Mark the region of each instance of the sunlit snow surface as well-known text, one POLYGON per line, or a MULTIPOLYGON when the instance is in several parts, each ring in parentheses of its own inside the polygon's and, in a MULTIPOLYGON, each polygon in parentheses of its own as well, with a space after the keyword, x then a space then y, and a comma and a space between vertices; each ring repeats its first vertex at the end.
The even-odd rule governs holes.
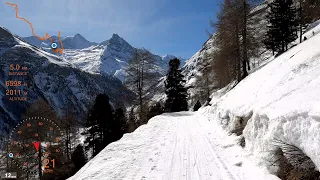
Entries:
POLYGON ((150 120, 148 124, 140 127, 134 132, 129 134, 125 134, 122 139, 109 145, 103 150, 72 177, 68 180, 142 180, 140 179, 151 180, 159 179, 168 180, 224 180, 245 179, 256 180, 257 177, 265 179, 279 179, 274 176, 267 174, 265 169, 256 167, 247 157, 246 153, 239 146, 235 144, 235 138, 227 135, 217 123, 208 121, 205 112, 198 113, 182 112, 181 113, 165 114, 156 117, 150 120))
POLYGON ((109 145, 78 172, 70 180, 89 180, 155 179, 173 180, 185 179, 194 180, 263 179, 279 179, 267 172, 268 163, 263 161, 271 157, 268 153, 272 149, 271 140, 275 137, 293 144, 301 149, 311 158, 318 168, 320 167, 320 63, 320 25, 305 34, 308 39, 267 64, 263 67, 250 75, 229 92, 223 95, 230 87, 223 89, 212 96, 212 106, 200 109, 197 113, 184 112, 160 115, 150 120, 148 124, 140 127, 133 133, 124 135, 122 139, 109 145), (251 117, 244 131, 246 142, 246 148, 242 149, 236 143, 237 139, 235 135, 228 136, 220 124, 222 119, 229 119, 230 123, 226 128, 233 128, 237 116, 244 117, 251 117))
POLYGON ((320 67, 320 24, 313 29, 304 34, 309 39, 299 44, 266 65, 248 77, 237 85, 234 89, 218 100, 214 98, 213 105, 210 111, 212 112, 212 119, 218 120, 225 119, 230 119, 230 125, 226 128, 232 128, 236 122, 236 116, 241 117, 248 117, 253 113, 244 131, 244 135, 246 139, 247 150, 259 157, 266 160, 270 156, 269 152, 273 149, 272 142, 275 138, 280 139, 296 146, 302 150, 309 156, 319 169, 320 167, 320 67))

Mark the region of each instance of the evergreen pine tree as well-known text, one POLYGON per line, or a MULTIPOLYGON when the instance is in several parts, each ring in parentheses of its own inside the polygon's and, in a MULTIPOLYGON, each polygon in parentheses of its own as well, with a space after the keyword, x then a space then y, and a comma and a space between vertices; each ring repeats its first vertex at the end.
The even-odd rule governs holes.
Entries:
POLYGON ((132 132, 137 128, 136 121, 136 117, 134 112, 134 108, 133 106, 130 110, 128 117, 127 127, 127 131, 128 133, 132 132))
POLYGON ((89 111, 87 118, 86 126, 87 130, 85 134, 87 135, 86 141, 85 141, 88 147, 86 149, 92 148, 93 153, 92 153, 94 157, 97 153, 98 153, 107 145, 112 141, 109 136, 110 136, 110 132, 111 124, 113 120, 113 109, 109 102, 109 97, 105 94, 99 94, 96 98, 93 107, 89 111))
POLYGON ((201 104, 199 100, 197 100, 197 101, 193 108, 194 111, 198 111, 198 110, 201 106, 201 104))
POLYGON ((288 0, 284 1, 286 2, 287 16, 284 16, 287 18, 285 18, 287 26, 285 27, 284 25, 285 35, 286 51, 288 48, 288 44, 292 42, 298 38, 297 31, 298 31, 299 21, 297 17, 297 11, 294 5, 293 0, 288 0))
POLYGON ((180 60, 176 58, 175 58, 169 61, 169 70, 166 77, 165 86, 166 89, 165 92, 167 96, 167 99, 165 103, 165 110, 169 112, 187 111, 188 109, 187 96, 188 98, 187 88, 183 85, 185 85, 184 75, 183 77, 181 69, 179 69, 180 64, 180 60))
POLYGON ((71 161, 72 161, 74 166, 73 167, 72 173, 74 174, 79 170, 86 164, 87 160, 86 154, 84 150, 82 145, 78 145, 74 151, 71 156, 71 161))
POLYGON ((126 118, 124 113, 123 109, 119 108, 117 109, 116 109, 113 122, 112 125, 112 131, 111 129, 112 135, 112 141, 115 141, 120 139, 123 135, 123 134, 127 132, 126 118))
POLYGON ((293 41, 297 38, 297 32, 298 22, 296 14, 296 10, 292 1, 293 0, 275 0, 269 4, 270 11, 267 17, 269 23, 267 32, 266 37, 264 41, 266 48, 271 50, 274 52, 285 52, 288 48, 288 44, 293 41))
POLYGON ((320 17, 320 10, 319 12, 320 6, 320 1, 318 0, 299 0, 299 1, 302 6, 299 7, 302 7, 302 13, 299 14, 302 15, 302 22, 308 24, 313 22, 319 19, 320 17))

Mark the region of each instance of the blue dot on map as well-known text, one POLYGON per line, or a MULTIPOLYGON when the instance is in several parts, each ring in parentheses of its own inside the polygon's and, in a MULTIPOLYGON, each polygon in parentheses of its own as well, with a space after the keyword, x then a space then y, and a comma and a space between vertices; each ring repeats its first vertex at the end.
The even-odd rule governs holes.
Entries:
POLYGON ((51 46, 54 50, 55 49, 57 48, 57 44, 56 43, 52 43, 51 46))

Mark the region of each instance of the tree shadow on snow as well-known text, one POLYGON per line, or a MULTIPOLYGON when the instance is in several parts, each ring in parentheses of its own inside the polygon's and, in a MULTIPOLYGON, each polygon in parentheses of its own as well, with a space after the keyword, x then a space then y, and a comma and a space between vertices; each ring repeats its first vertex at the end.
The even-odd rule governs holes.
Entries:
POLYGON ((194 115, 194 113, 186 111, 182 112, 178 112, 170 113, 165 113, 160 116, 174 117, 185 116, 190 116, 194 115))

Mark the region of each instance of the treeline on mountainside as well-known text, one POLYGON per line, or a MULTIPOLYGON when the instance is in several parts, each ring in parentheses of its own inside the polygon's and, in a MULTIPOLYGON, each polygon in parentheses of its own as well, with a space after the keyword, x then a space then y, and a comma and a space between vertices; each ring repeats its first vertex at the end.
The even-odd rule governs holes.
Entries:
MULTIPOLYGON (((148 109, 150 97, 146 95, 148 95, 151 85, 158 80, 159 76, 156 72, 156 60, 152 53, 147 50, 143 49, 135 49, 127 67, 125 71, 126 73, 125 81, 124 83, 127 88, 133 91, 137 96, 133 106, 138 108, 138 115, 134 120, 135 120, 134 124, 137 126, 147 123, 148 117, 148 109)), ((134 114, 135 109, 131 110, 134 114)))
POLYGON ((252 25, 252 21, 249 17, 250 10, 251 10, 255 2, 246 0, 226 0, 222 5, 219 13, 217 16, 217 22, 215 23, 211 22, 212 27, 216 29, 216 33, 214 36, 215 40, 214 42, 217 48, 212 52, 211 51, 211 56, 214 61, 212 65, 212 70, 214 73, 217 80, 216 83, 218 88, 221 88, 233 81, 239 82, 247 76, 251 68, 250 59, 257 56, 258 52, 259 43, 257 39, 254 35, 254 30, 252 25))
POLYGON ((297 33, 298 25, 298 20, 296 14, 297 12, 295 8, 292 0, 276 0, 269 4, 270 11, 268 15, 268 29, 264 43, 265 43, 267 49, 273 50, 273 54, 276 52, 282 53, 288 50, 288 45, 298 37, 297 33))
POLYGON ((196 81, 194 87, 195 92, 192 102, 193 106, 198 101, 203 102, 206 106, 211 101, 210 96, 213 91, 224 87, 232 82, 239 82, 244 79, 252 68, 251 60, 259 57, 262 49, 266 49, 272 51, 274 55, 278 55, 292 47, 291 43, 299 37, 301 42, 307 38, 302 36, 307 29, 308 25, 320 18, 320 0, 274 0, 268 4, 268 13, 267 17, 268 25, 264 27, 267 31, 265 35, 262 39, 255 36, 257 32, 255 22, 255 16, 250 15, 250 11, 261 1, 255 0, 224 0, 215 22, 211 21, 210 24, 216 33, 209 35, 213 39, 212 43, 215 48, 211 51, 205 51, 202 55, 201 62, 198 66, 199 73, 195 74, 196 81))
POLYGON ((233 81, 239 82, 247 76, 251 68, 250 59, 258 56, 258 50, 261 45, 254 35, 253 22, 249 15, 250 11, 253 6, 257 4, 257 1, 237 0, 226 0, 222 3, 220 12, 218 13, 216 22, 210 22, 210 24, 215 31, 215 33, 210 35, 213 40, 213 46, 216 48, 212 51, 205 51, 202 57, 202 62, 199 68, 199 72, 196 76, 195 93, 196 99, 202 101, 206 105, 208 105, 210 101, 210 96, 213 91, 224 87, 233 81))
POLYGON ((273 54, 278 53, 278 55, 288 50, 290 43, 300 37, 300 44, 306 37, 303 38, 303 34, 306 30, 306 27, 311 23, 319 18, 320 16, 319 10, 320 6, 319 1, 311 0, 300 0, 295 2, 292 0, 275 0, 269 4, 268 23, 267 32, 264 41, 264 43, 267 49, 272 50, 273 54))
POLYGON ((320 10, 319 12, 320 6, 320 1, 318 0, 299 0, 294 4, 295 6, 297 11, 297 15, 299 26, 299 30, 300 44, 303 40, 303 34, 305 31, 307 26, 311 23, 319 19, 320 19, 320 10))
POLYGON ((84 134, 86 137, 85 144, 86 150, 91 149, 92 155, 93 157, 109 144, 112 142, 119 140, 126 131, 126 122, 125 113, 120 107, 114 110, 109 101, 109 97, 105 94, 99 94, 96 98, 92 108, 89 111, 86 119, 85 130, 84 134))

